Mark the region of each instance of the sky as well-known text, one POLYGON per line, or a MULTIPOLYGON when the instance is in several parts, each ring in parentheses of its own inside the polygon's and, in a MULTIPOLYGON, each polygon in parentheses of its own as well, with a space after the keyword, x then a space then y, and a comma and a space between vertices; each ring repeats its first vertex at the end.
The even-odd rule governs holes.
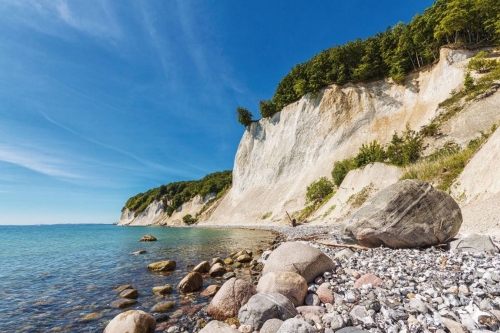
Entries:
POLYGON ((119 221, 121 209, 130 196, 173 181, 202 179, 208 173, 232 169, 236 151, 245 128, 236 121, 236 106, 246 107, 259 119, 258 101, 272 98, 277 85, 295 64, 306 61, 321 51, 357 38, 366 38, 399 22, 406 22, 432 4, 431 0, 311 0, 307 1, 281 0, 232 1, 208 0, 1 0, 0 5, 0 224, 111 223, 119 221))

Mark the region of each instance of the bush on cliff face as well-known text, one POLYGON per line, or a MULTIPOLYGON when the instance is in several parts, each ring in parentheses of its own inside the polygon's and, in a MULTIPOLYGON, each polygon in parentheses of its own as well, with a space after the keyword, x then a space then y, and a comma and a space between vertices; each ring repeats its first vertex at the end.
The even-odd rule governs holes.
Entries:
POLYGON ((307 187, 306 196, 307 202, 311 203, 312 202, 320 202, 331 193, 334 191, 334 184, 329 180, 325 177, 321 177, 318 181, 314 182, 307 187))
POLYGON ((238 119, 238 122, 244 126, 247 127, 252 123, 252 119, 253 115, 252 114, 248 109, 240 107, 237 107, 236 111, 238 119))
POLYGON ((188 214, 183 217, 183 221, 184 223, 189 225, 193 224, 197 222, 197 219, 192 217, 192 215, 190 214, 188 214))

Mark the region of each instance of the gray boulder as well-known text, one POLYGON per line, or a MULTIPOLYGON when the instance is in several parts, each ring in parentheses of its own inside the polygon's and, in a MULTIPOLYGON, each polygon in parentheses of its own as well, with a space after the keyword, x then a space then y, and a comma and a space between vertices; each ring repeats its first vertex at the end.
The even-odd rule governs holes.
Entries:
POLYGON ((277 332, 278 333, 288 333, 292 332, 297 333, 316 333, 316 331, 314 327, 308 323, 302 320, 295 318, 291 318, 284 321, 284 322, 281 326, 277 332))
POLYGON ((318 249, 298 242, 287 242, 282 244, 272 252, 265 264, 262 272, 263 276, 271 272, 279 272, 279 271, 296 273, 300 275, 310 284, 317 276, 321 275, 326 271, 331 270, 335 268, 334 262, 318 249))
POLYGON ((153 316, 143 311, 139 310, 130 310, 117 315, 113 318, 105 328, 104 333, 119 333, 123 332, 136 333, 154 333, 156 325, 156 321, 153 316))
POLYGON ((232 278, 225 282, 218 292, 217 292, 207 308, 207 314, 216 319, 221 320, 237 316, 239 310, 256 292, 254 286, 249 282, 234 278, 232 278))
POLYGON ((237 330, 237 329, 233 328, 228 324, 215 320, 208 322, 208 324, 202 329, 201 329, 199 333, 242 333, 237 330))
POLYGON ((291 272, 270 272, 260 278, 257 287, 257 292, 277 292, 285 296, 296 306, 302 305, 308 289, 307 281, 299 274, 291 272))
POLYGON ((412 179, 400 181, 382 190, 369 200, 345 222, 341 225, 341 236, 344 241, 357 243, 369 247, 378 247, 383 245, 393 248, 402 248, 423 247, 445 243, 457 234, 462 222, 462 216, 460 208, 451 196, 427 183, 419 180, 412 179))
POLYGON ((275 318, 282 320, 284 320, 295 317, 298 313, 294 306, 288 298, 278 293, 260 293, 251 297, 245 305, 240 308, 238 316, 241 325, 248 325, 252 326, 254 330, 259 330, 267 320, 275 318))
POLYGON ((277 319, 273 318, 275 319, 270 319, 266 321, 259 332, 262 333, 276 333, 279 329, 283 323, 283 321, 279 319, 277 319))
POLYGON ((450 243, 450 249, 457 251, 465 251, 475 253, 480 253, 484 252, 493 253, 498 253, 499 251, 489 236, 485 235, 472 234, 465 238, 456 240, 450 243))

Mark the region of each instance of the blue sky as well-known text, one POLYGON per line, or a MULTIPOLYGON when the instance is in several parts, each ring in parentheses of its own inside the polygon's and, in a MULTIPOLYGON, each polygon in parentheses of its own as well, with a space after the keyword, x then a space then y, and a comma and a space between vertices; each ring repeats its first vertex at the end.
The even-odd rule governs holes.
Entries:
POLYGON ((269 1, 175 0, 1 0, 0 5, 0 224, 81 223, 112 223, 118 220, 121 208, 130 196, 173 181, 199 179, 211 172, 232 169, 235 153, 244 129, 236 120, 235 108, 242 105, 258 116, 258 101, 271 98, 280 79, 296 64, 307 60, 320 51, 356 38, 365 38, 400 21, 406 22, 433 3, 427 0, 269 1))

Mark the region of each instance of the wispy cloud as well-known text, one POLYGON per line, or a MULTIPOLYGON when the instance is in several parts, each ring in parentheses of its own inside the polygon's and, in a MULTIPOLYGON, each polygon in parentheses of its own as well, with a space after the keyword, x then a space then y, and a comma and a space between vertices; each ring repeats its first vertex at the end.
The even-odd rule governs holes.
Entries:
POLYGON ((45 152, 46 153, 41 152, 40 147, 8 144, 0 143, 0 161, 2 161, 20 166, 45 175, 63 179, 82 179, 83 176, 69 170, 70 169, 65 160, 52 156, 53 154, 45 152))

